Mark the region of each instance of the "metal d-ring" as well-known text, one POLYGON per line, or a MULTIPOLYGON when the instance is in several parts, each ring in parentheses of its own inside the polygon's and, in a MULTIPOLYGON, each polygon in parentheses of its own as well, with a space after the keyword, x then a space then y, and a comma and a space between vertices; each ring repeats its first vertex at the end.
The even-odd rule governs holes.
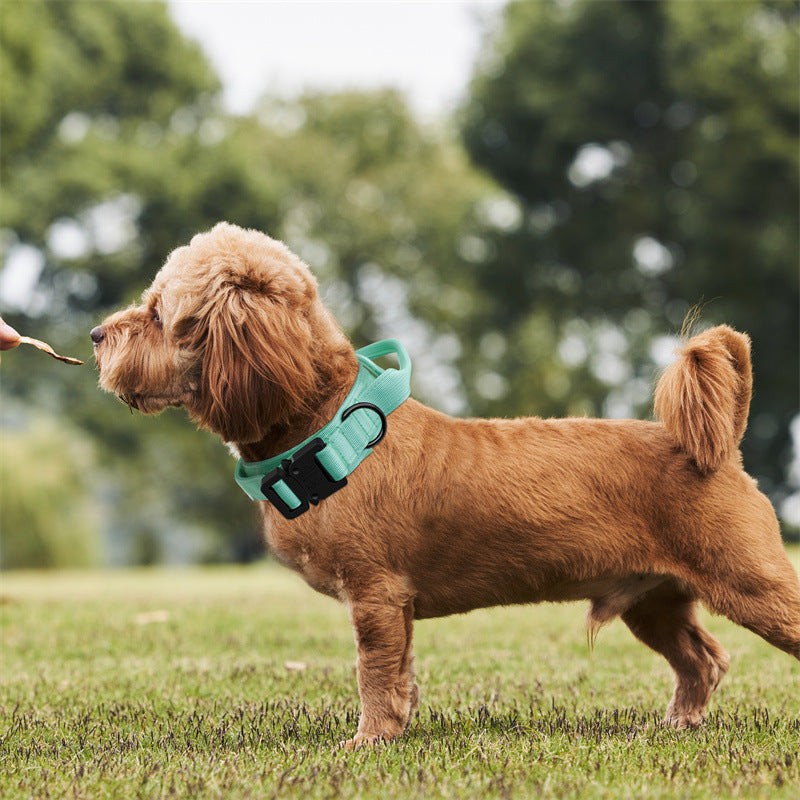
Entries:
POLYGON ((341 419, 343 421, 351 414, 355 411, 361 409, 366 409, 375 412, 379 417, 381 421, 381 429, 377 437, 365 445, 365 449, 370 449, 374 447, 383 440, 386 434, 388 426, 386 416, 382 410, 374 404, 367 402, 357 402, 342 412, 341 419))

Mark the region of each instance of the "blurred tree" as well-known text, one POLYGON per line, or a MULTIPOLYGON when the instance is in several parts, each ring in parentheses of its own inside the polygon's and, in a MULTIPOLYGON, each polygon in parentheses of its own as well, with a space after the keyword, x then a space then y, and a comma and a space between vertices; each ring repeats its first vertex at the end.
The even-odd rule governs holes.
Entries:
MULTIPOLYGON (((415 394, 447 411, 507 414, 598 411, 642 411, 650 402, 652 338, 678 327, 690 303, 713 299, 703 318, 723 318, 754 333, 758 388, 746 459, 762 475, 780 479, 778 458, 796 394, 796 338, 785 341, 797 318, 786 298, 796 295, 796 199, 796 24, 791 5, 720 4, 729 17, 708 4, 513 4, 477 73, 462 129, 471 154, 504 188, 477 173, 450 130, 421 127, 397 93, 310 95, 286 102, 267 98, 252 117, 230 118, 218 107, 218 81, 196 46, 179 35, 161 2, 33 2, 0 3, 0 122, 4 128, 0 154, 3 314, 21 330, 50 340, 60 351, 92 359, 87 332, 108 310, 135 299, 172 249, 222 219, 263 230, 287 241, 317 273, 325 299, 358 344, 389 334, 403 337, 415 358, 415 394)), ((97 390, 86 369, 66 368, 37 353, 14 351, 3 358, 4 427, 44 414, 87 433, 95 456, 61 500, 67 517, 90 497, 102 504, 113 562, 250 556, 258 547, 253 507, 232 481, 230 456, 213 436, 196 432, 179 410, 145 421, 97 390)), ((71 445, 53 436, 52 453, 69 453, 71 445)), ((32 444, 24 438, 12 455, 20 461, 32 444)))
POLYGON ((786 494, 786 468, 790 453, 789 422, 798 411, 798 26, 798 3, 744 1, 713 3, 655 2, 514 2, 508 6, 479 63, 463 113, 463 138, 474 160, 507 189, 513 199, 500 199, 474 255, 475 271, 486 300, 485 329, 496 331, 483 347, 495 360, 495 392, 481 392, 479 382, 469 386, 472 406, 480 412, 542 413, 647 413, 652 400, 648 388, 665 334, 678 330, 689 308, 700 302, 702 323, 727 322, 752 334, 756 389, 744 449, 745 463, 776 501, 786 494))
MULTIPOLYGON (((4 198, 0 213, 6 275, 21 266, 34 278, 13 314, 3 313, 19 329, 50 340, 61 351, 92 359, 87 332, 107 311, 138 296, 170 251, 221 218, 283 238, 307 259, 322 281, 323 291, 357 341, 409 330, 422 363, 446 370, 450 382, 423 382, 416 389, 444 406, 463 409, 452 336, 439 335, 467 321, 474 301, 454 243, 470 225, 475 202, 487 189, 452 136, 421 129, 399 96, 391 93, 309 96, 293 102, 265 101, 257 116, 239 119, 224 116, 213 97, 218 83, 196 48, 177 33, 160 3, 33 2, 0 5, 0 50, 6 60, 0 112, 10 136, 0 153, 4 198), (18 102, 26 94, 43 99, 28 109, 18 102)), ((113 560, 146 562, 164 559, 247 557, 259 548, 252 506, 231 480, 232 460, 214 436, 196 433, 182 412, 168 411, 155 420, 132 417, 113 399, 100 393, 84 369, 67 369, 33 353, 16 351, 3 360, 3 389, 10 409, 23 415, 26 407, 35 406, 88 432, 98 448, 100 494, 107 508, 113 560)))
POLYGON ((481 302, 470 267, 459 251, 459 243, 473 231, 482 201, 493 187, 476 172, 450 131, 428 130, 419 125, 397 92, 307 95, 291 102, 266 99, 256 118, 243 120, 235 135, 251 154, 255 170, 280 171, 287 189, 281 201, 280 221, 272 233, 285 241, 309 263, 321 281, 324 297, 355 341, 364 342, 401 332, 415 358, 415 392, 428 401, 453 412, 467 410, 457 362, 461 356, 460 345, 481 302))
POLYGON ((77 432, 57 425, 51 420, 38 418, 29 421, 24 430, 3 433, 3 456, 0 460, 0 495, 2 499, 2 536, 0 540, 0 568, 65 567, 97 566, 101 555, 101 522, 97 504, 93 503, 88 483, 95 468, 93 446, 77 432))
MULTIPOLYGON (((107 310, 135 298, 171 249, 220 219, 231 215, 248 226, 272 221, 281 191, 276 181, 250 173, 245 153, 225 137, 225 122, 213 98, 220 85, 196 45, 180 36, 161 2, 40 2, 0 4, 0 53, 3 77, 0 100, 3 135, 0 165, 3 193, 0 220, 5 271, 28 288, 4 314, 18 329, 49 339, 62 350, 92 358, 87 332, 107 310)), ((227 485, 231 460, 219 442, 193 434, 179 414, 168 414, 149 425, 130 419, 111 398, 101 396, 86 368, 66 370, 31 353, 15 352, 3 360, 3 389, 11 411, 32 405, 88 431, 98 446, 104 499, 112 512, 109 523, 115 559, 180 557, 200 551, 244 553, 253 547, 254 527, 251 510, 227 485), (228 541, 210 541, 205 531, 216 528, 229 535, 228 541)))

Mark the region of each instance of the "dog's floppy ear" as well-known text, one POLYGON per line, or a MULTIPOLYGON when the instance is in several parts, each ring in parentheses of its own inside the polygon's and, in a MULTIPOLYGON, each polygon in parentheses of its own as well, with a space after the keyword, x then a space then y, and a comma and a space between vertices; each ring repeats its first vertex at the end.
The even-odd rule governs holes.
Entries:
POLYGON ((208 309, 205 321, 206 337, 199 405, 196 409, 200 424, 218 433, 225 441, 245 443, 261 440, 271 426, 283 422, 312 403, 316 380, 312 356, 311 333, 306 314, 292 305, 286 297, 270 297, 230 284, 216 295, 213 306, 208 309))

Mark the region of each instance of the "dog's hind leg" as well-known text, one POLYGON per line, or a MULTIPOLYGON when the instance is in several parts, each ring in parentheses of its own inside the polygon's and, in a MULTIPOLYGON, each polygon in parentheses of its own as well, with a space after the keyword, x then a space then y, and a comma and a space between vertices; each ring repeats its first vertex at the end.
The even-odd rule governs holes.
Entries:
POLYGON ((698 727, 703 721, 710 696, 729 668, 729 656, 722 647, 700 624, 697 618, 696 601, 672 582, 668 581, 645 595, 620 616, 635 636, 652 649, 662 654, 673 669, 675 681, 674 694, 667 708, 664 723, 677 728, 698 727))
POLYGON ((722 575, 717 569, 714 583, 706 584, 700 598, 713 610, 757 634, 771 644, 800 660, 800 581, 781 547, 776 553, 764 552, 752 559, 743 555, 735 570, 722 575))
POLYGON ((418 705, 419 691, 414 679, 412 649, 413 599, 403 605, 366 600, 350 602, 349 609, 357 644, 357 677, 362 709, 356 736, 344 744, 349 750, 382 739, 388 740, 402 733, 407 729, 418 705))
POLYGON ((744 486, 739 505, 715 522, 715 531, 699 532, 697 538, 703 545, 687 554, 685 546, 676 566, 699 600, 715 612, 752 631, 773 645, 800 660, 800 580, 785 551, 775 513, 769 501, 752 486, 744 486))

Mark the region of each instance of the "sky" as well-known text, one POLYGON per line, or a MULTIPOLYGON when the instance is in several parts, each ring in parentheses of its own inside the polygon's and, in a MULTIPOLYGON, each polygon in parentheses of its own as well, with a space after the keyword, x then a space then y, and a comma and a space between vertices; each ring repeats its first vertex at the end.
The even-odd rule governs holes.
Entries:
POLYGON ((264 92, 285 96, 296 95, 305 89, 398 88, 406 92, 414 109, 424 118, 436 118, 451 111, 465 92, 487 28, 503 7, 504 0, 418 2, 377 0, 366 2, 276 2, 269 0, 169 0, 169 10, 175 22, 184 33, 199 42, 223 83, 223 103, 231 113, 247 113, 264 92))

